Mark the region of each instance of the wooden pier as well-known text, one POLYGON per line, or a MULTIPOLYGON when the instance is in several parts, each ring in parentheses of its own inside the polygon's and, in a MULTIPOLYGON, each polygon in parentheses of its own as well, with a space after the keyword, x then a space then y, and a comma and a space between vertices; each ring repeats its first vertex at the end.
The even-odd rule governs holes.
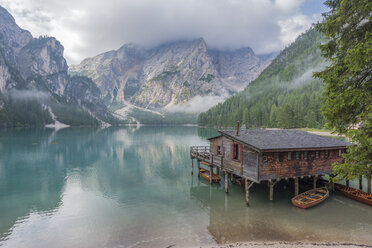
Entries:
POLYGON ((207 146, 190 146, 191 170, 192 174, 194 171, 194 159, 197 163, 198 176, 201 165, 208 167, 211 173, 218 173, 223 172, 225 177, 225 193, 229 192, 228 177, 232 178, 237 175, 245 180, 246 204, 249 205, 250 188, 256 183, 266 184, 269 189, 269 198, 272 202, 274 198, 274 191, 275 185, 282 180, 293 181, 294 189, 294 195, 299 195, 299 179, 310 178, 315 189, 319 176, 332 175, 332 164, 335 162, 343 162, 342 154, 349 143, 296 130, 271 130, 265 129, 240 131, 238 127, 236 131, 219 131, 220 135, 209 139, 211 145, 207 146))

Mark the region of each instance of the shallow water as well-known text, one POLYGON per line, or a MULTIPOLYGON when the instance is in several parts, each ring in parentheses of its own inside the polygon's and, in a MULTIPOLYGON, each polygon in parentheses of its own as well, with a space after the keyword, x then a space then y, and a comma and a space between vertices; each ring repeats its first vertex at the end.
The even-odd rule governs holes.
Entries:
POLYGON ((246 207, 244 201, 244 189, 233 184, 228 195, 224 193, 223 183, 211 186, 204 180, 190 174, 189 145, 208 145, 206 138, 216 134, 215 130, 192 127, 146 127, 136 128, 126 127, 116 128, 112 127, 104 129, 80 128, 66 128, 56 132, 50 129, 9 129, 0 131, 0 246, 5 247, 169 247, 183 247, 242 241, 276 241, 347 242, 372 244, 372 208, 334 193, 321 205, 309 210, 297 209, 290 204, 293 190, 284 183, 278 185, 274 193, 274 201, 270 203, 268 186, 256 185, 251 188, 251 207, 246 207))

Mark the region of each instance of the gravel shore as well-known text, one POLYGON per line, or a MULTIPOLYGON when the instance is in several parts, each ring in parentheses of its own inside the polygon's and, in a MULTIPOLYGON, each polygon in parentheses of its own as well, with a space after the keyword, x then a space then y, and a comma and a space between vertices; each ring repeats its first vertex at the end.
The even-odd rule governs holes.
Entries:
POLYGON ((355 248, 368 247, 372 247, 372 245, 368 245, 343 243, 304 243, 298 242, 294 243, 278 242, 267 242, 263 243, 239 243, 229 244, 217 246, 203 246, 200 248, 233 248, 237 247, 242 248, 265 248, 269 247, 278 248, 313 248, 311 247, 320 248, 328 248, 332 247, 343 248, 355 248))

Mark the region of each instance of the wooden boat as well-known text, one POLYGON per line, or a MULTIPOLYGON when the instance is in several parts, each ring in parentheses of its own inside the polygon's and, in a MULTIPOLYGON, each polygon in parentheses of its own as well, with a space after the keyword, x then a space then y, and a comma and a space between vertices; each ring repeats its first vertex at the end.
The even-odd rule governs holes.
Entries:
MULTIPOLYGON (((207 169, 200 168, 200 170, 199 171, 201 176, 207 180, 210 181, 210 171, 206 170, 207 169)), ((214 183, 216 183, 220 182, 220 176, 216 174, 213 174, 212 181, 214 183)))
POLYGON ((234 181, 239 185, 243 187, 244 185, 245 187, 245 179, 239 176, 234 175, 234 181))
POLYGON ((369 205, 372 206, 372 194, 369 194, 363 191, 345 186, 340 184, 335 183, 335 189, 347 197, 355 200, 369 205))
POLYGON ((292 198, 292 204, 297 207, 306 209, 314 206, 319 204, 325 200, 329 195, 328 189, 324 187, 320 188, 318 188, 307 191, 296 196, 292 198))

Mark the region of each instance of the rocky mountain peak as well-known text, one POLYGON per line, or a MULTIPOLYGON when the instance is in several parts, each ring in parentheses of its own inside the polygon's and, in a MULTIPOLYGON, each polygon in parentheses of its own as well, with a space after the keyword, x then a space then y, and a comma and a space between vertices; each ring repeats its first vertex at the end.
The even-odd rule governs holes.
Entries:
POLYGON ((145 49, 133 43, 123 45, 120 49, 101 54, 85 60, 79 65, 71 66, 70 72, 91 77, 101 90, 108 104, 123 105, 132 104, 140 107, 151 108, 162 108, 182 104, 197 96, 227 96, 243 88, 252 80, 268 65, 271 60, 257 57, 251 48, 246 47, 230 51, 209 49, 203 37, 192 40, 182 40, 165 43, 150 49, 145 49))
POLYGON ((42 36, 38 38, 33 38, 31 33, 20 28, 16 23, 14 19, 4 8, 0 7, 0 126, 15 125, 41 125, 61 122, 72 125, 93 125, 106 122, 115 123, 120 121, 108 111, 101 97, 101 93, 97 86, 87 77, 72 77, 67 74, 68 68, 66 61, 63 55, 64 49, 61 43, 53 37, 42 36), (27 109, 24 105, 30 105, 27 109), (39 99, 39 95, 44 96, 39 99))
POLYGON ((66 61, 63 56, 64 49, 60 42, 53 37, 42 37, 33 39, 26 45, 21 49, 20 54, 17 59, 18 64, 21 65, 22 69, 21 71, 24 76, 27 77, 33 74, 36 74, 44 76, 60 73, 67 72, 68 68, 66 61), (32 67, 28 66, 32 63, 32 67))
POLYGON ((30 32, 22 29, 17 25, 14 18, 13 17, 7 10, 0 6, 0 42, 4 45, 13 50, 13 52, 17 52, 32 39, 32 36, 30 32))

